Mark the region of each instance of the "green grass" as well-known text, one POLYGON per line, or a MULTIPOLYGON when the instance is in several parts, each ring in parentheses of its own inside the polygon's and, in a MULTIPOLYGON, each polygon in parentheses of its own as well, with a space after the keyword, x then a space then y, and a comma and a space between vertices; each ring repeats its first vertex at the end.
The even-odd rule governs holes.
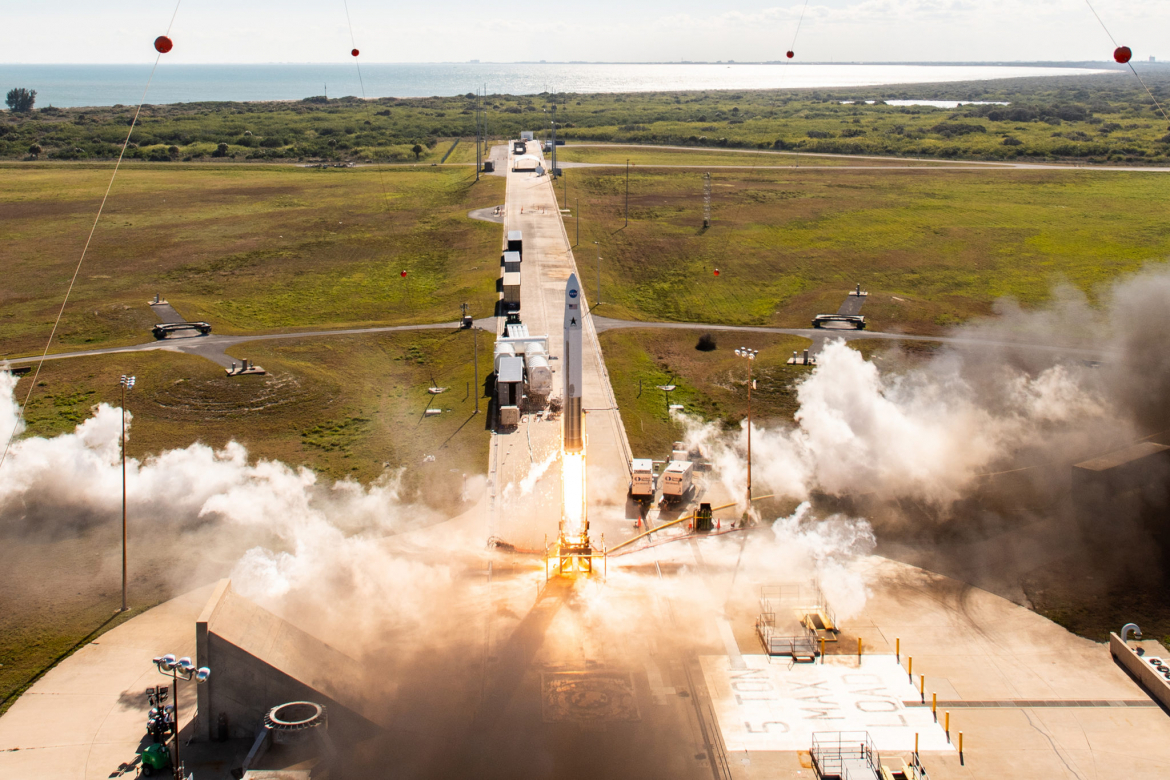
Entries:
POLYGON ((670 393, 670 404, 682 404, 686 412, 734 429, 747 414, 747 368, 743 360, 734 356, 735 347, 746 346, 761 351, 754 368, 756 387, 752 394, 753 418, 758 422, 790 421, 797 407, 794 386, 798 379, 806 375, 809 369, 785 364, 792 352, 807 348, 809 340, 781 335, 714 333, 718 349, 700 352, 695 347, 704 330, 621 330, 602 332, 600 341, 617 402, 635 457, 668 458, 672 442, 679 439, 683 430, 668 414, 666 395, 658 386, 675 385, 677 389, 670 393))
POLYGON ((1164 227, 1163 205, 1170 182, 1159 174, 1075 171, 862 171, 843 169, 787 171, 722 171, 712 174, 712 227, 702 229, 702 172, 639 168, 630 175, 630 225, 624 228, 625 171, 571 170, 569 202, 580 202, 583 283, 591 296, 596 293, 594 241, 599 241, 605 301, 597 313, 618 318, 806 327, 814 314, 836 311, 847 291, 859 283, 871 293, 863 311, 875 329, 933 333, 974 316, 989 314, 995 299, 1011 295, 1029 306, 1046 301, 1056 283, 1066 281, 1090 293, 1114 278, 1170 257, 1170 235, 1164 227))
MULTIPOLYGON (((405 469, 404 483, 410 496, 444 509, 456 509, 462 473, 481 474, 487 461, 486 398, 481 401, 482 415, 474 416, 475 396, 472 334, 451 330, 249 343, 231 349, 234 357, 250 359, 267 370, 267 376, 227 378, 221 368, 202 358, 161 351, 46 362, 27 409, 28 435, 49 436, 72 430, 97 402, 120 403, 118 375, 134 373, 139 381, 126 400, 134 419, 127 452, 135 458, 200 441, 218 448, 233 438, 247 446, 252 457, 278 459, 295 466, 305 465, 330 478, 351 478, 368 483, 388 469, 405 469), (430 395, 428 387, 449 387, 440 395, 430 395), (443 409, 438 416, 424 416, 427 407, 443 409)), ((480 334, 480 386, 490 371, 491 336, 480 334)), ((16 391, 22 399, 30 378, 21 378, 16 391)))
MULTIPOLYGON (((312 170, 283 167, 184 166, 170 169, 131 164, 119 174, 59 329, 52 351, 144 342, 155 319, 147 303, 157 292, 170 301, 186 319, 211 321, 215 333, 448 321, 456 320, 464 301, 479 315, 494 309, 500 226, 467 219, 468 210, 502 203, 504 179, 484 176, 477 184, 471 171, 458 168, 372 168, 312 170)), ((37 354, 43 347, 88 234, 110 174, 109 165, 13 166, 0 170, 0 213, 6 240, 0 243, 0 267, 6 268, 6 280, 0 291, 0 357, 37 354)))

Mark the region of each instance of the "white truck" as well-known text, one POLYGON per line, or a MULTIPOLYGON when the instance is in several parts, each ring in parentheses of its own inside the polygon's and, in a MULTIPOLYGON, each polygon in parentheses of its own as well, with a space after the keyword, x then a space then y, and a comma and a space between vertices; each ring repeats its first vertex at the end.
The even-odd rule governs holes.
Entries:
POLYGON ((642 502, 649 502, 653 500, 656 488, 656 480, 651 459, 632 459, 631 464, 631 472, 630 495, 634 500, 642 502))
POLYGON ((689 461, 671 460, 661 476, 662 500, 664 504, 673 504, 685 500, 691 492, 693 485, 694 464, 689 461))

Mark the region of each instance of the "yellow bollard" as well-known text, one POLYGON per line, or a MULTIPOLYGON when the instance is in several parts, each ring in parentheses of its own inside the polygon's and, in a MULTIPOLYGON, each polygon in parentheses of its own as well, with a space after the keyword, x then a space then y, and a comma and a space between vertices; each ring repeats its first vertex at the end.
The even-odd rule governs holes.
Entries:
POLYGON ((914 752, 916 755, 919 751, 919 734, 915 732, 915 743, 914 752))
POLYGON ((858 660, 860 665, 861 661, 862 651, 862 639, 858 636, 858 660))
POLYGON ((913 660, 912 656, 908 658, 908 677, 912 685, 912 680, 913 660))
POLYGON ((920 675, 920 693, 921 701, 924 705, 925 701, 925 696, 924 692, 925 686, 925 675, 920 675))
POLYGON ((958 734, 958 738, 959 752, 961 763, 963 759, 963 732, 960 731, 958 734))
POLYGON ((944 729, 946 733, 947 742, 950 743, 949 724, 949 711, 945 711, 945 724, 944 729))
POLYGON ((937 693, 932 691, 932 714, 935 722, 937 723, 937 693))
POLYGON ((900 638, 896 638, 896 661, 900 664, 900 638))
POLYGON ((823 666, 825 654, 825 639, 822 635, 820 638, 820 645, 821 663, 823 666))

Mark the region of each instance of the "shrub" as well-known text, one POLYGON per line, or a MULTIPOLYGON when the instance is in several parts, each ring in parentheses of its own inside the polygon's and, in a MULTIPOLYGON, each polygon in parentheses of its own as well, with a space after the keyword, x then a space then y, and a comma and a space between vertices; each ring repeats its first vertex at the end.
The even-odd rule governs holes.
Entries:
POLYGON ((218 143, 216 150, 212 153, 211 157, 226 157, 229 148, 227 143, 218 143))
POLYGON ((986 128, 982 125, 952 122, 942 122, 930 128, 931 132, 942 135, 947 138, 975 133, 986 133, 986 128))
POLYGON ((1016 138, 1010 136, 1003 138, 1002 144, 1006 146, 1020 146, 1024 143, 1016 138))
POLYGON ((715 337, 710 333, 704 333, 699 339, 695 348, 697 350, 707 352, 717 350, 717 345, 715 337))
POLYGON ((38 144, 34 143, 28 147, 28 152, 33 155, 38 155, 43 152, 43 148, 38 144))

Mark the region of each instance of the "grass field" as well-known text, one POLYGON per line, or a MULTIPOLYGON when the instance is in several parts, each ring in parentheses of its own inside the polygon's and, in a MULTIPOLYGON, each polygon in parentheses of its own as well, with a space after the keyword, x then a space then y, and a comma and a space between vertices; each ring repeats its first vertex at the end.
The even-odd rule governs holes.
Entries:
MULTIPOLYGON (((476 184, 473 171, 457 168, 368 168, 313 170, 282 166, 183 166, 173 170, 134 164, 120 171, 61 324, 53 351, 144 342, 155 319, 146 302, 161 293, 189 320, 208 320, 218 334, 278 329, 454 321, 465 301, 479 317, 494 310, 500 226, 467 219, 468 210, 502 203, 504 180, 485 176, 476 184)), ((27 165, 0 169, 1 266, 6 272, 0 291, 0 357, 37 354, 43 347, 88 234, 111 171, 107 165, 27 165)))
MULTIPOLYGON (((875 329, 931 334, 974 316, 988 314, 995 299, 1010 295, 1029 305, 1047 300, 1054 284, 1065 280, 1086 291, 1170 255, 1170 235, 1164 227, 1164 204, 1170 181, 1159 174, 1070 171, 908 171, 805 170, 795 171, 720 171, 712 174, 712 227, 702 229, 703 172, 637 168, 630 173, 630 224, 624 228, 625 170, 578 169, 568 172, 569 200, 582 218, 578 259, 589 296, 596 298, 596 249, 602 256, 602 315, 616 318, 806 327, 814 314, 836 311, 847 291, 859 283, 871 293, 863 311, 875 329)), ((570 237, 577 227, 569 220, 570 237)))
POLYGON ((558 147, 558 162, 580 162, 611 165, 624 165, 628 159, 631 165, 654 166, 689 165, 734 166, 831 166, 870 165, 901 165, 930 166, 939 164, 933 162, 872 159, 853 159, 843 156, 814 156, 809 154, 777 152, 766 150, 721 151, 700 149, 667 149, 641 148, 631 145, 624 146, 590 145, 582 143, 558 147))
POLYGON ((660 330, 622 329, 600 333, 602 349, 615 394, 635 457, 668 458, 672 442, 678 439, 683 430, 668 414, 666 394, 659 385, 675 385, 677 389, 670 393, 669 404, 682 404, 686 412, 734 429, 747 414, 747 363, 733 354, 736 347, 745 346, 761 351, 752 373, 757 383, 752 395, 753 418, 759 423, 790 420, 797 407, 793 384, 808 373, 808 368, 785 365, 792 352, 808 347, 808 339, 778 335, 714 333, 717 349, 703 352, 695 348, 703 330, 660 330))
MULTIPOLYGON (((199 441, 218 448, 233 438, 247 446, 252 457, 278 459, 295 466, 303 464, 330 478, 350 477, 367 483, 388 468, 405 468, 405 484, 412 493, 424 485, 436 489, 420 497, 444 509, 456 509, 462 475, 483 473, 487 463, 486 398, 481 401, 482 414, 476 418, 472 332, 448 330, 251 343, 232 349, 233 356, 251 360, 267 369, 267 376, 226 378, 222 369, 203 358, 167 352, 134 353, 46 362, 27 409, 28 435, 53 435, 69 430, 89 416, 89 407, 102 401, 119 405, 118 376, 134 373, 139 381, 127 398, 127 407, 135 416, 126 452, 136 458, 199 441), (424 417, 427 407, 443 409, 438 416, 424 417), (428 387, 449 387, 440 395, 430 395, 428 387)), ((480 387, 490 371, 491 334, 479 334, 480 387)), ((17 394, 23 399, 29 378, 18 383, 17 394)))

